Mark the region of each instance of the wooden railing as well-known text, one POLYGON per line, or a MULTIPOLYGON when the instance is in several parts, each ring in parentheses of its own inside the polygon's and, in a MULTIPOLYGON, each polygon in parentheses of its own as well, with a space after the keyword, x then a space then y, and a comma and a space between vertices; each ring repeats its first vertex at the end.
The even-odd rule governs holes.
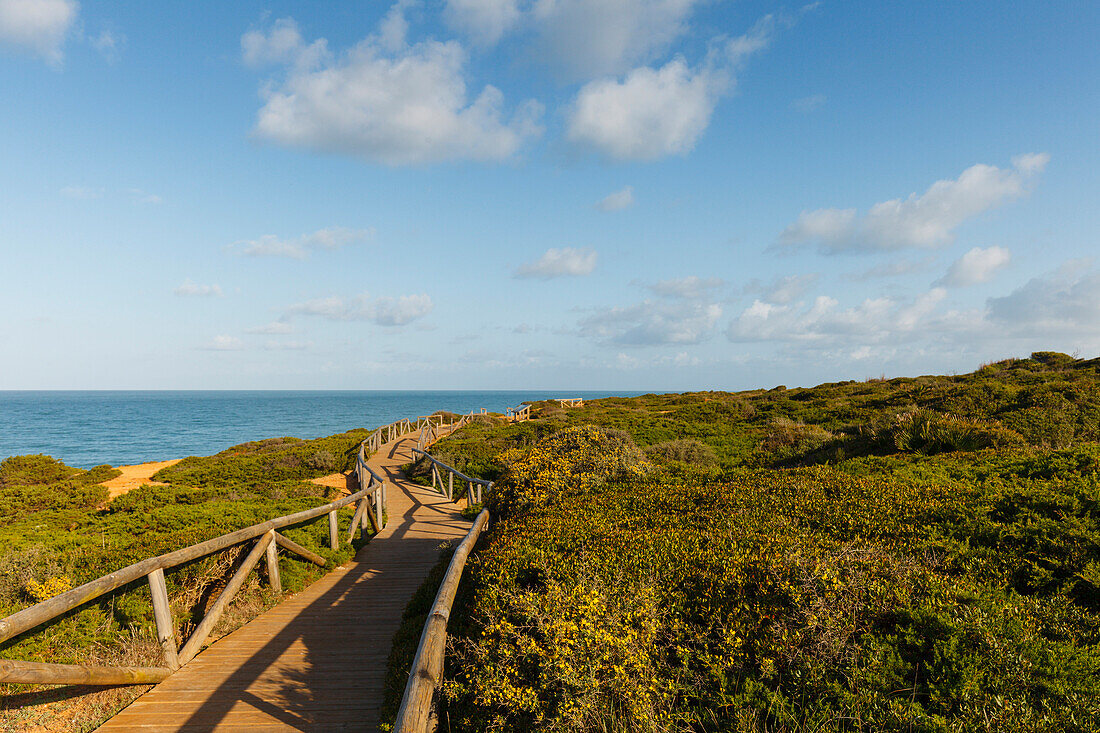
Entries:
MULTIPOLYGON (((456 549, 436 596, 430 613, 425 623, 393 728, 394 733, 425 733, 431 729, 433 699, 441 682, 446 646, 448 621, 463 570, 470 553, 489 521, 489 512, 483 509, 478 515, 468 533, 456 549)), ((431 462, 433 486, 453 501, 453 480, 456 475, 467 482, 467 506, 471 505, 474 494, 473 486, 477 486, 477 501, 481 502, 481 488, 492 488, 492 482, 469 477, 422 450, 414 450, 431 462), (447 490, 445 492, 440 470, 448 472, 447 490)))
POLYGON ((334 550, 338 547, 338 510, 355 502, 360 503, 349 529, 348 542, 352 541, 357 523, 366 531, 368 518, 377 531, 382 521, 376 506, 368 506, 371 495, 379 493, 380 487, 373 481, 364 488, 348 496, 324 505, 267 521, 162 555, 143 560, 29 607, 0 620, 0 643, 52 620, 82 605, 144 577, 149 585, 158 639, 162 648, 164 667, 111 667, 52 664, 0 659, 0 683, 120 685, 156 683, 166 678, 195 657, 232 599, 262 556, 266 558, 269 582, 276 592, 282 592, 275 547, 280 546, 322 567, 327 563, 324 558, 294 542, 277 531, 328 514, 330 544, 334 550), (183 646, 177 646, 175 626, 167 596, 164 571, 253 540, 254 546, 183 646))
POLYGON ((419 454, 432 463, 431 470, 432 488, 452 501, 456 501, 454 490, 454 479, 457 475, 461 481, 466 481, 466 501, 468 507, 482 502, 482 490, 492 488, 493 482, 480 479, 472 478, 435 458, 425 451, 414 448, 413 452, 419 454), (443 472, 447 472, 447 479, 444 483, 443 472))
POLYGON ((369 525, 375 534, 383 528, 386 499, 386 482, 367 466, 367 455, 379 451, 383 444, 422 426, 433 425, 432 416, 418 418, 416 424, 405 418, 377 429, 360 445, 355 468, 359 491, 324 505, 267 521, 162 555, 143 560, 38 603, 0 620, 0 643, 40 626, 104 595, 143 578, 147 580, 152 601, 157 635, 163 654, 163 667, 128 667, 67 665, 0 659, 0 683, 118 685, 156 683, 166 678, 197 655, 228 605, 262 557, 266 558, 267 574, 271 586, 277 593, 281 592, 277 550, 279 546, 323 568, 325 559, 281 534, 277 530, 307 522, 328 514, 330 546, 335 550, 339 544, 338 509, 358 503, 344 542, 352 542, 357 526, 365 536, 369 525), (168 601, 164 571, 254 540, 251 550, 190 636, 182 645, 177 644, 176 627, 168 601))
POLYGON ((584 402, 583 398, 558 398, 559 403, 562 408, 577 407, 584 407, 584 402))

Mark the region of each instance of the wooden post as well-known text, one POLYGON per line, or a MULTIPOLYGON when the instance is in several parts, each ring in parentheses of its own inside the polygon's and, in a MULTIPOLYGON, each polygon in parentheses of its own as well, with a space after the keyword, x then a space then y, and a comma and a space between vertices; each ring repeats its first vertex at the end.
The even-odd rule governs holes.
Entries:
POLYGON ((468 480, 467 485, 467 490, 466 494, 467 508, 473 505, 473 482, 468 480))
POLYGON ((162 569, 158 568, 148 574, 147 578, 149 583, 152 600, 158 640, 163 650, 164 661, 167 667, 173 671, 179 668, 175 630, 167 594, 164 574, 162 569))
POLYGON ((454 475, 453 471, 449 472, 448 486, 448 490, 447 495, 449 500, 453 501, 453 483, 454 475))
POLYGON ((337 511, 334 510, 328 513, 329 536, 331 549, 336 550, 338 547, 338 520, 337 511))
POLYGON ((356 527, 362 520, 362 515, 366 508, 366 503, 368 499, 365 495, 358 503, 356 510, 349 527, 347 542, 351 542, 354 538, 356 527))
POLYGON ((383 488, 380 486, 375 493, 375 517, 376 517, 379 529, 384 527, 383 504, 383 488))
POLYGON ((267 545, 266 552, 266 561, 268 578, 270 586, 277 595, 282 593, 281 581, 276 542, 271 542, 267 545))
POLYGON ((202 644, 210 634, 229 602, 240 588, 248 574, 255 566, 269 545, 274 542, 275 532, 273 528, 260 537, 243 563, 234 574, 200 623, 179 652, 179 661, 182 666, 198 655, 202 644))

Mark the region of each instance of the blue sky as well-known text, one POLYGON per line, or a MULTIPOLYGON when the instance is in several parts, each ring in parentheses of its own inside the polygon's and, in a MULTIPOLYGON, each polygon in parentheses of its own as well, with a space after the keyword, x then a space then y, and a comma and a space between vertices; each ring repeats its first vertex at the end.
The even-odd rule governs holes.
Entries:
POLYGON ((1100 272, 1094 259, 1100 192, 1100 5, 1093 2, 782 3, 714 0, 426 0, 394 3, 82 3, 71 0, 0 0, 0 309, 0 389, 376 388, 735 389, 892 375, 969 371, 985 361, 1051 348, 1092 357, 1100 350, 1100 272))

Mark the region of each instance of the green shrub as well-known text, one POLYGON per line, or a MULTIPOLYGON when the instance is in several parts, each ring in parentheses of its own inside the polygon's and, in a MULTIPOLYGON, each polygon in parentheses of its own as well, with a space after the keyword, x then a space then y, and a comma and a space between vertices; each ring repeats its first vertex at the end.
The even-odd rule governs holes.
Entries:
POLYGON ((259 485, 264 483, 315 478, 337 471, 347 471, 354 467, 359 445, 369 434, 367 430, 358 429, 329 437, 306 441, 295 438, 279 438, 251 442, 232 447, 211 457, 188 457, 176 464, 158 471, 153 478, 159 481, 192 486, 245 485, 259 485))
POLYGON ((679 439, 671 441, 666 441, 646 447, 645 452, 650 458, 663 462, 676 461, 699 467, 711 467, 717 465, 717 457, 713 448, 697 439, 679 439))
POLYGON ((0 488, 5 488, 13 486, 27 486, 57 483, 81 473, 79 469, 72 468, 49 456, 39 454, 9 457, 0 462, 0 488))
POLYGON ((561 494, 588 491, 614 478, 646 475, 652 468, 628 434, 619 431, 587 426, 565 429, 546 438, 525 452, 516 451, 501 458, 508 467, 488 496, 486 505, 492 513, 501 516, 554 502, 561 494))
POLYGON ((1024 443, 1022 436, 1012 430, 978 420, 918 408, 896 415, 888 430, 888 438, 898 451, 931 454, 950 451, 973 451, 993 447, 1019 446, 1024 443))

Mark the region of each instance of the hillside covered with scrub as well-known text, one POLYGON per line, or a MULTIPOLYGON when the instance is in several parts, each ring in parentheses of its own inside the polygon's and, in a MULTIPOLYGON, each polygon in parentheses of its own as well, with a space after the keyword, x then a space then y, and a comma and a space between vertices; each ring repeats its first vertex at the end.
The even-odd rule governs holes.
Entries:
MULTIPOLYGON (((315 440, 281 438, 242 444, 210 457, 190 457, 154 476, 166 485, 146 485, 108 502, 108 491, 99 483, 119 473, 107 465, 84 472, 43 455, 11 457, 0 463, 0 618, 127 565, 258 523, 334 500, 336 491, 307 480, 352 467, 364 429, 315 440)), ((161 665, 149 592, 146 583, 138 581, 121 592, 108 594, 55 622, 0 644, 0 658, 59 663, 149 666, 161 665)), ((0 685, 0 731, 49 730, 91 730, 147 688, 36 688, 24 685, 0 685)), ((185 638, 217 596, 241 556, 241 546, 166 572, 168 591, 179 638, 185 638)), ((257 573, 252 573, 215 629, 214 638, 227 633, 278 601, 257 573)), ((325 521, 285 529, 286 536, 329 560, 329 570, 350 557, 356 548, 344 544, 335 552, 329 546, 325 521)), ((296 592, 326 571, 288 554, 280 557, 282 587, 296 592)))
POLYGON ((813 388, 609 398, 572 409, 537 402, 528 423, 483 418, 436 445, 434 455, 468 473, 498 481, 486 501, 496 520, 469 564, 452 617, 444 696, 446 723, 453 731, 1095 731, 1100 728, 1100 362, 1043 352, 985 366, 970 374, 824 384, 813 388))

